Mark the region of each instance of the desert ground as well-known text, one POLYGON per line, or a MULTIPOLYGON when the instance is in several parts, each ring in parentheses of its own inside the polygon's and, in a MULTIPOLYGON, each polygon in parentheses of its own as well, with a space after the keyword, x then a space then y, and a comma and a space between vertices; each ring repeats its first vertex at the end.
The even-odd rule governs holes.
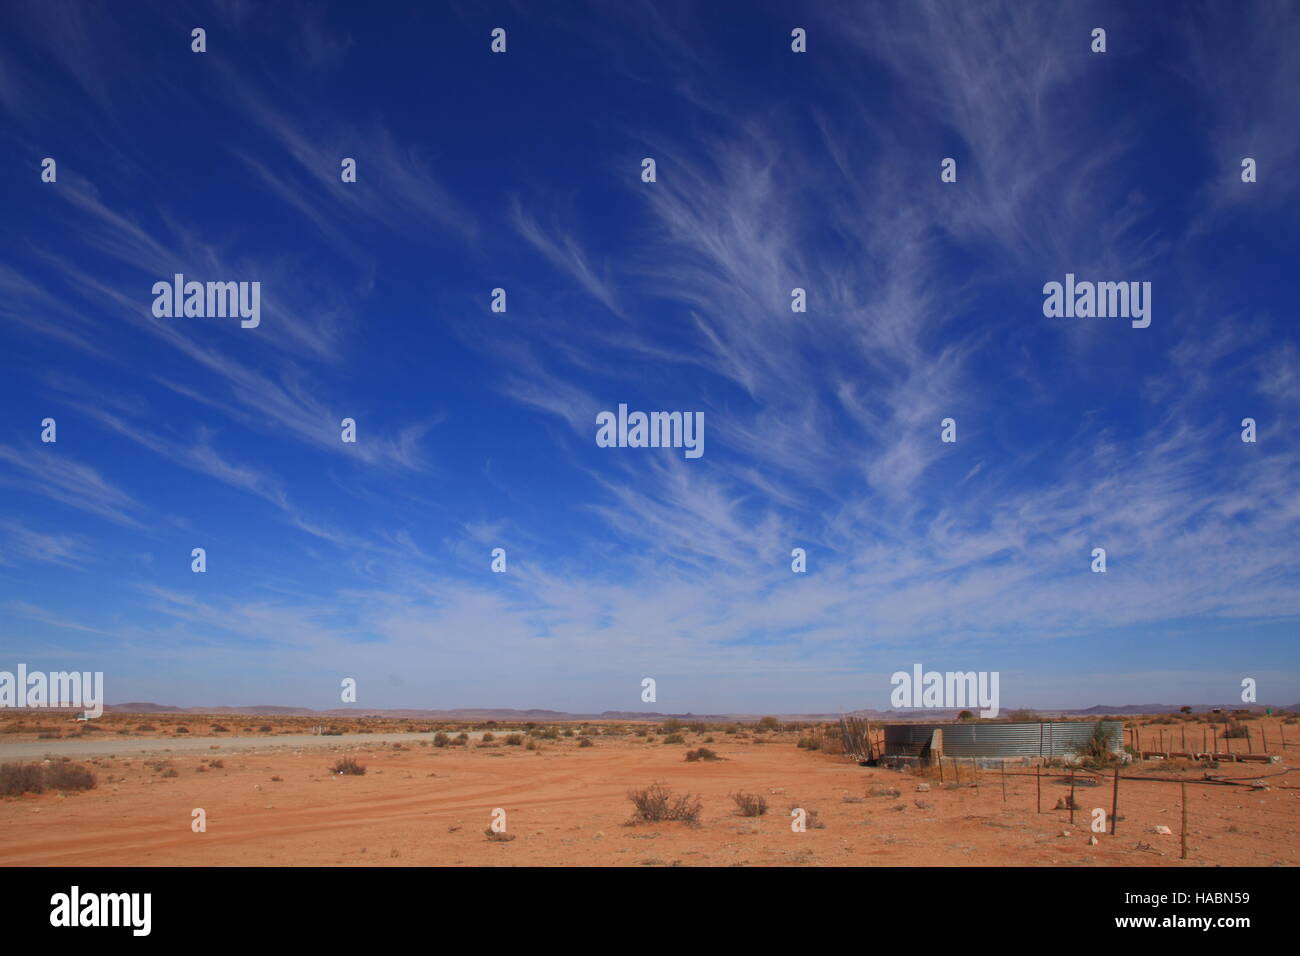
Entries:
MULTIPOLYGON (((305 719, 105 714, 91 731, 65 718, 9 715, 0 727, 0 762, 76 762, 96 775, 93 789, 28 793, 0 798, 0 864, 12 866, 439 865, 754 865, 1293 866, 1300 862, 1300 780, 1290 769, 1300 751, 1300 729, 1274 718, 1249 721, 1283 758, 1280 763, 1220 763, 1215 767, 1178 759, 1138 761, 1122 769, 1118 833, 1090 835, 1093 807, 1110 811, 1112 786, 1108 771, 1087 787, 1088 774, 1075 773, 1077 810, 1054 808, 1070 794, 1068 770, 981 771, 977 786, 968 767, 961 781, 858 765, 844 756, 808 748, 816 728, 672 727, 653 725, 447 726, 439 746, 430 728, 406 720, 334 721, 340 736, 315 736, 305 719), (634 808, 628 794, 657 782, 700 801, 697 822, 631 822, 634 808), (732 794, 762 796, 768 809, 760 816, 741 816, 732 794), (1180 853, 1180 778, 1188 781, 1187 860, 1180 853), (495 809, 505 810, 505 836, 491 837, 487 831, 495 809), (335 773, 333 767, 350 757, 366 768, 360 776, 335 773), (792 832, 792 806, 808 811, 807 831, 792 832), (719 759, 686 760, 687 751, 711 749, 719 759), (195 809, 203 810, 206 832, 192 829, 195 809), (1043 811, 1035 811, 1040 782, 1043 811)), ((1183 726, 1132 719, 1144 748, 1183 726)))

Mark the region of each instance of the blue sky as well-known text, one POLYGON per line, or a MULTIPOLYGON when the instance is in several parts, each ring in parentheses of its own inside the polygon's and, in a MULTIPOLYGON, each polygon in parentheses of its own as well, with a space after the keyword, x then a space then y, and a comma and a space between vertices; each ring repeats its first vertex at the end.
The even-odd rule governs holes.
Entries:
POLYGON ((887 706, 894 670, 998 670, 1004 706, 1227 702, 1253 676, 1264 704, 1300 701, 1300 444, 1295 250, 1300 246, 1300 11, 1292 4, 827 3, 593 4, 113 4, 7 3, 0 15, 0 148, 5 216, 0 224, 0 668, 104 670, 108 702, 337 706, 343 676, 359 681, 358 706, 797 712, 887 706), (1044 317, 1042 287, 1065 277, 1152 283, 1152 323, 1044 317), (596 447, 595 415, 618 407, 704 412, 706 451, 596 447), (199 281, 260 281, 263 320, 153 317, 151 286, 179 272, 199 281), (357 159, 358 182, 340 182, 341 158, 357 159), (57 419, 58 443, 40 442, 42 418, 57 419), (340 442, 342 418, 357 419, 358 443, 340 442), (190 572, 191 548, 207 549, 207 573, 190 572), (792 28, 808 30, 808 53, 790 51, 792 28), (1090 572, 1092 548, 1107 548, 1107 573, 1090 572), (489 52, 492 28, 507 30, 507 53, 489 52), (942 158, 957 159, 957 183, 939 181, 942 158), (1258 421, 1258 443, 1239 440, 1244 416, 1258 421), (807 549, 808 573, 791 573, 793 547, 807 549), (1245 156, 1258 160, 1258 183, 1240 182, 1245 156), (489 571, 494 547, 507 549, 507 574, 489 571), (1107 29, 1107 53, 1090 52, 1092 28, 1107 29), (193 27, 207 29, 207 53, 190 52, 193 27), (494 287, 507 289, 508 312, 489 311, 494 287), (40 181, 42 158, 57 159, 57 183, 40 181), (808 312, 790 311, 793 287, 807 289, 808 312), (939 441, 943 418, 957 420, 957 443, 939 441), (656 158, 657 182, 641 182, 642 158, 656 158), (657 702, 640 702, 645 676, 657 680, 657 702))

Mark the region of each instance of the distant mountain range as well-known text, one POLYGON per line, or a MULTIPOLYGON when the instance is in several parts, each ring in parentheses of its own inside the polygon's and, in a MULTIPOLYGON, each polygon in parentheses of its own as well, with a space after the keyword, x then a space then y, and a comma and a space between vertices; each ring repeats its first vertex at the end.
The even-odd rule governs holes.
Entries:
MULTIPOLYGON (((649 711, 606 711, 599 713, 573 713, 544 709, 485 708, 429 709, 382 709, 340 708, 324 710, 270 705, 239 707, 222 706, 200 707, 183 707, 142 702, 105 705, 104 711, 114 713, 218 715, 227 714, 258 716, 372 717, 427 720, 572 721, 618 720, 660 721, 673 718, 684 721, 729 722, 757 721, 763 715, 730 713, 726 714, 664 713, 649 711)), ((1183 705, 1153 704, 1097 705, 1084 709, 1032 709, 1039 716, 1092 716, 1178 713, 1183 705)), ((961 712, 960 708, 926 710, 855 710, 844 715, 880 721, 935 720, 953 719, 961 712)), ((1267 705, 1243 705, 1229 703, 1218 705, 1200 704, 1191 706, 1192 713, 1241 709, 1263 713, 1267 705)), ((771 715, 785 721, 821 721, 838 719, 839 713, 803 714, 778 714, 771 715)), ((1300 702, 1286 707, 1271 707, 1272 710, 1300 711, 1300 702)), ((1002 707, 1000 716, 1012 713, 1016 708, 1002 707)))

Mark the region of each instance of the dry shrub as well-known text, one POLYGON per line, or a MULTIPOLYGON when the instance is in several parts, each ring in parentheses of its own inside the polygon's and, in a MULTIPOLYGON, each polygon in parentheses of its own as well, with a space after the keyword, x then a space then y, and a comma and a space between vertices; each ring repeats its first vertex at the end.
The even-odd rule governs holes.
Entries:
POLYGON ((352 757, 343 757, 336 762, 331 771, 336 774, 347 775, 364 775, 366 768, 352 757))
POLYGON ((755 817, 765 814, 767 810, 767 802, 761 795, 738 792, 731 795, 741 816, 746 817, 755 817))
POLYGON ((628 796, 634 805, 635 811, 629 823, 647 822, 684 821, 692 824, 697 823, 702 809, 702 802, 690 794, 674 795, 666 785, 660 782, 655 782, 650 786, 638 791, 629 791, 628 796))
POLYGON ((8 764, 0 765, 0 796, 18 796, 26 792, 41 793, 45 790, 43 768, 41 764, 31 763, 27 764, 8 764))
POLYGON ((35 763, 0 765, 0 796, 17 796, 27 792, 40 794, 46 790, 75 791, 94 789, 97 782, 94 773, 84 766, 66 761, 61 761, 46 765, 35 763))
POLYGON ((93 789, 96 785, 96 778, 93 772, 84 766, 69 762, 62 762, 53 764, 46 768, 46 783, 49 788, 57 790, 86 790, 93 789))
POLYGON ((706 747, 701 747, 695 750, 688 750, 685 755, 685 759, 691 762, 702 761, 714 761, 722 759, 713 751, 706 747))

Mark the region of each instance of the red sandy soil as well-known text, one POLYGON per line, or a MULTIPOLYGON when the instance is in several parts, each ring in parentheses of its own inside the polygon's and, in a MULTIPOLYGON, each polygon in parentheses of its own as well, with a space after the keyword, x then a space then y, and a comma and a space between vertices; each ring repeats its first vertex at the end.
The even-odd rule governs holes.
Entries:
MULTIPOLYGON (((1043 772, 1041 814, 1036 813, 1033 770, 1007 775, 1004 803, 1001 774, 983 770, 979 787, 946 788, 932 780, 929 792, 916 792, 920 778, 889 770, 859 767, 846 758, 798 749, 788 733, 768 744, 719 734, 709 746, 725 760, 686 763, 684 746, 597 735, 594 746, 580 748, 576 738, 542 742, 539 752, 512 746, 395 749, 375 742, 345 749, 368 767, 363 777, 332 774, 330 768, 346 747, 275 752, 227 749, 162 755, 176 776, 154 758, 98 757, 81 761, 98 774, 98 788, 81 793, 28 795, 0 800, 0 865, 389 865, 973 865, 1114 866, 1296 865, 1300 859, 1300 773, 1286 773, 1287 764, 1222 764, 1216 771, 1148 762, 1127 767, 1124 774, 1188 780, 1188 860, 1179 860, 1181 810, 1177 783, 1123 780, 1118 833, 1089 846, 1091 809, 1111 806, 1111 783, 1077 789, 1074 826, 1067 810, 1051 809, 1070 789, 1062 771, 1043 772), (627 825, 633 809, 626 792, 658 781, 703 799, 699 826, 673 823, 627 825), (738 790, 765 796, 769 809, 763 817, 740 818, 729 795, 738 790), (792 833, 790 806, 817 811, 824 826, 792 833), (491 842, 485 834, 495 807, 505 809, 510 842, 491 842), (1207 772, 1245 781, 1267 778, 1268 790, 1200 783, 1207 772), (191 832, 192 809, 206 810, 207 832, 191 832), (1173 835, 1152 833, 1156 825, 1168 826, 1173 835), (225 766, 197 771, 215 758, 225 766), (897 788, 898 797, 871 793, 897 788)), ((704 738, 688 733, 688 747, 700 746, 704 738)))

